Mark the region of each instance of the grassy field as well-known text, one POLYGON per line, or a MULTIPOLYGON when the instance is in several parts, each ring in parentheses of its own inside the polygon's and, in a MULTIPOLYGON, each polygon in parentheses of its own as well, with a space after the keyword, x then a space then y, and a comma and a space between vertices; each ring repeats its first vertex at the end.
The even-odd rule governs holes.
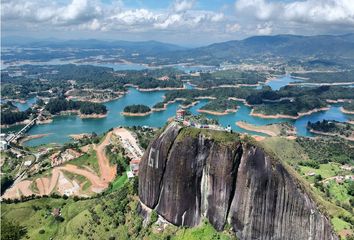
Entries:
MULTIPOLYGON (((65 200, 61 198, 57 199, 49 198, 45 198, 37 199, 26 202, 15 204, 2 204, 2 219, 5 218, 9 221, 20 221, 21 225, 26 227, 28 239, 49 239, 56 236, 60 239, 107 239, 113 235, 117 235, 117 229, 113 222, 115 218, 106 213, 106 209, 114 208, 115 200, 119 201, 119 198, 114 198, 114 193, 99 199, 92 199, 75 201, 70 198, 65 200), (51 213, 54 208, 60 208, 63 221, 54 217, 51 213)), ((127 199, 127 194, 123 196, 127 199)))
MULTIPOLYGON (((21 225, 26 227, 29 239, 48 239, 52 237, 58 233, 60 227, 64 224, 55 220, 51 213, 52 209, 59 207, 64 209, 70 206, 74 206, 75 212, 81 208, 82 204, 75 203, 71 200, 56 199, 46 198, 42 198, 18 204, 2 204, 2 218, 4 217, 10 221, 20 221, 21 225), (39 234, 40 230, 46 231, 42 234, 39 234)), ((70 215, 71 216, 67 215, 67 211, 63 211, 63 215, 67 222, 75 213, 71 211, 70 215)))
POLYGON ((336 176, 345 172, 340 168, 340 164, 336 163, 328 163, 324 164, 320 164, 319 166, 319 169, 311 168, 313 167, 304 166, 300 166, 300 170, 301 174, 306 175, 312 172, 316 174, 317 175, 321 175, 323 179, 324 178, 328 178, 331 177, 336 176))
POLYGON ((236 239, 236 238, 232 236, 225 233, 219 233, 215 231, 211 224, 207 222, 203 222, 201 226, 195 228, 191 228, 181 229, 177 231, 175 235, 172 239, 175 240, 189 240, 208 239, 219 239, 221 240, 236 239))
POLYGON ((117 190, 121 188, 128 182, 128 178, 126 173, 123 173, 123 175, 117 178, 116 179, 116 180, 112 182, 111 187, 112 185, 111 190, 113 191, 117 190))
POLYGON ((333 226, 335 231, 339 232, 343 230, 344 229, 349 229, 351 228, 350 224, 346 222, 339 218, 335 217, 331 219, 331 222, 333 226))
POLYGON ((268 138, 264 141, 262 143, 263 146, 269 151, 273 152, 277 158, 287 162, 289 165, 294 166, 296 165, 301 161, 310 159, 302 147, 293 140, 286 139, 278 137, 271 137, 273 138, 268 138))
POLYGON ((330 196, 336 200, 340 201, 341 203, 345 203, 345 202, 349 204, 350 195, 348 193, 348 182, 345 182, 341 184, 338 184, 334 181, 336 180, 330 180, 327 185, 330 196))
POLYGON ((97 175, 100 176, 100 172, 98 163, 97 158, 96 151, 95 151, 91 149, 89 152, 84 154, 78 158, 71 161, 69 163, 77 166, 83 168, 85 165, 89 167, 93 170, 94 170, 97 175))

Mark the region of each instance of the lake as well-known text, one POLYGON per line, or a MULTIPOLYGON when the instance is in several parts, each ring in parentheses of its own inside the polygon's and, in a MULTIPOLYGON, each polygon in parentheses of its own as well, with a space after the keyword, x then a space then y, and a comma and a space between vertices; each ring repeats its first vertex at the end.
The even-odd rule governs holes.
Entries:
MULTIPOLYGON (((122 98, 106 103, 108 114, 106 118, 98 119, 81 119, 76 115, 55 117, 52 123, 35 126, 29 130, 28 134, 50 134, 42 138, 34 139, 26 142, 26 145, 33 146, 49 143, 64 143, 70 141, 69 134, 88 133, 95 132, 99 134, 104 132, 114 127, 121 126, 142 126, 161 127, 165 125, 167 120, 174 116, 179 106, 178 102, 168 105, 167 110, 159 112, 154 112, 148 116, 140 117, 127 117, 120 114, 123 110, 125 106, 133 104, 144 104, 151 107, 158 102, 162 101, 165 91, 145 92, 141 92, 133 88, 129 88, 129 92, 122 98)), ((207 115, 208 117, 217 119, 222 126, 231 125, 233 130, 238 132, 255 134, 264 136, 263 134, 251 132, 240 128, 234 124, 238 121, 245 121, 252 124, 259 125, 263 125, 267 124, 287 121, 293 123, 297 129, 298 135, 305 136, 313 136, 307 131, 306 126, 308 121, 314 122, 325 119, 341 121, 341 122, 348 121, 348 116, 340 111, 340 105, 334 105, 327 111, 315 113, 296 120, 286 119, 266 119, 250 116, 251 108, 246 106, 240 102, 238 112, 221 116, 207 115)), ((285 76, 275 81, 268 82, 267 85, 271 86, 273 89, 277 89, 295 80, 289 76, 285 76)), ((207 103, 207 100, 203 100, 189 109, 194 114, 198 114, 197 110, 207 103)), ((25 109, 36 101, 32 99, 25 104, 15 103, 21 109, 25 109)), ((16 127, 14 130, 20 128, 16 127)))
MULTIPOLYGON (((285 75, 285 76, 279 78, 268 82, 264 85, 270 86, 273 90, 278 90, 282 87, 288 85, 289 83, 296 82, 300 82, 301 80, 293 78, 289 75, 285 75)), ((263 85, 261 85, 257 87, 257 89, 261 89, 263 85)))

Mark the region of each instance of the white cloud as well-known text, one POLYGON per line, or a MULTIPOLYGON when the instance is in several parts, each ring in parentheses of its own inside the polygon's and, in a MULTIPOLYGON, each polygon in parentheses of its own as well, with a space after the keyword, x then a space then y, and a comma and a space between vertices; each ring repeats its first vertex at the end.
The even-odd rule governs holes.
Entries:
POLYGON ((227 24, 226 27, 226 32, 231 33, 238 32, 241 28, 241 26, 237 23, 233 23, 235 24, 227 24))
POLYGON ((224 19, 224 13, 200 10, 192 10, 195 1, 180 0, 176 0, 169 11, 157 10, 152 10, 141 8, 133 9, 125 8, 121 1, 108 4, 104 4, 99 0, 71 0, 66 5, 61 2, 40 0, 33 0, 29 1, 23 0, 3 0, 2 14, 5 21, 10 22, 21 23, 25 26, 32 28, 36 27, 40 28, 59 27, 62 31, 66 25, 70 31, 76 27, 81 30, 85 29, 94 31, 99 30, 105 31, 128 30, 132 32, 137 31, 149 31, 153 29, 167 29, 169 28, 176 29, 180 27, 191 28, 201 25, 217 23, 224 19))
POLYGON ((325 24, 329 23, 338 24, 350 25, 354 26, 354 4, 353 0, 307 0, 301 1, 297 0, 292 2, 273 2, 265 0, 236 0, 235 6, 238 13, 245 15, 253 16, 260 20, 265 20, 290 21, 304 23, 314 23, 325 24))
POLYGON ((134 25, 144 23, 155 22, 159 16, 145 9, 135 9, 133 10, 128 10, 120 12, 115 15, 112 16, 108 19, 115 20, 120 24, 124 23, 122 24, 134 25))
POLYGON ((320 1, 309 0, 302 2, 295 2, 284 5, 284 12, 286 12, 285 17, 290 20, 297 21, 308 21, 317 23, 335 23, 354 24, 354 4, 353 0, 326 0, 320 1))
POLYGON ((173 5, 173 10, 178 13, 178 12, 182 12, 192 9, 193 5, 194 7, 195 0, 176 0, 173 5))
POLYGON ((129 1, 117 0, 106 1, 100 0, 1 0, 1 11, 3 32, 33 33, 40 32, 63 33, 67 31, 70 36, 73 32, 82 38, 80 30, 95 37, 96 31, 102 31, 102 34, 123 37, 130 33, 134 36, 143 33, 149 38, 157 38, 158 34, 172 38, 178 34, 184 42, 187 36, 193 41, 197 38, 207 41, 215 40, 219 41, 233 39, 236 32, 238 38, 261 34, 274 34, 285 33, 302 34, 345 33, 354 31, 354 0, 242 0, 235 0, 235 8, 230 8, 226 3, 212 10, 201 9, 207 4, 201 4, 195 0, 170 0, 171 4, 165 9, 143 7, 145 1, 141 1, 141 8, 129 7, 129 1))
POLYGON ((83 23, 91 20, 98 17, 102 14, 102 10, 99 3, 94 0, 73 0, 67 5, 63 6, 51 1, 36 0, 32 1, 16 0, 10 1, 4 1, 2 7, 2 15, 5 20, 22 20, 27 23, 32 22, 47 22, 60 25, 83 23))
POLYGON ((268 35, 272 34, 273 30, 272 25, 269 23, 265 23, 267 24, 258 24, 256 28, 256 33, 259 35, 268 35))
POLYGON ((260 19, 268 19, 273 13, 276 7, 274 3, 270 2, 266 2, 265 0, 238 0, 235 5, 237 10, 244 13, 248 13, 255 16, 260 19))
POLYGON ((156 22, 154 25, 154 27, 161 29, 165 29, 172 25, 180 23, 182 18, 181 15, 177 14, 173 14, 169 16, 164 20, 160 22, 156 22))
POLYGON ((96 30, 100 29, 101 25, 99 21, 96 19, 94 19, 88 26, 88 28, 92 30, 96 30))
POLYGON ((218 22, 224 19, 224 14, 222 13, 218 13, 214 14, 210 14, 212 15, 210 18, 211 21, 214 22, 218 22))

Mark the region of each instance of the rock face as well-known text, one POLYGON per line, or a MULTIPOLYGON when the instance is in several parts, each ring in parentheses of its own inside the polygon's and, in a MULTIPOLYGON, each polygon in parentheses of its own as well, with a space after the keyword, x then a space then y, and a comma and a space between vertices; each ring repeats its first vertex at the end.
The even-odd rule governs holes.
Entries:
POLYGON ((226 223, 230 224, 237 237, 241 239, 295 239, 310 239, 317 240, 338 239, 333 232, 328 219, 319 212, 314 202, 298 185, 297 180, 292 177, 280 163, 271 159, 261 148, 245 143, 241 143, 235 134, 230 142, 230 134, 224 132, 229 138, 219 138, 222 133, 188 128, 180 128, 177 123, 172 123, 151 143, 141 161, 139 175, 139 193, 140 201, 149 208, 156 210, 158 214, 174 225, 183 226, 197 226, 204 217, 218 230, 222 230, 226 223))

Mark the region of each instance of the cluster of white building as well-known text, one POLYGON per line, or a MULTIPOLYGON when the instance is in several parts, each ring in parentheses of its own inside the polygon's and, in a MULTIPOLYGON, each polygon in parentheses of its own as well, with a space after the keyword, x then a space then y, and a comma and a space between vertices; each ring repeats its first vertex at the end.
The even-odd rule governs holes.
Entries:
POLYGON ((8 143, 9 135, 5 134, 6 133, 1 133, 0 136, 0 148, 1 152, 3 150, 7 150, 9 146, 9 141, 8 143))

